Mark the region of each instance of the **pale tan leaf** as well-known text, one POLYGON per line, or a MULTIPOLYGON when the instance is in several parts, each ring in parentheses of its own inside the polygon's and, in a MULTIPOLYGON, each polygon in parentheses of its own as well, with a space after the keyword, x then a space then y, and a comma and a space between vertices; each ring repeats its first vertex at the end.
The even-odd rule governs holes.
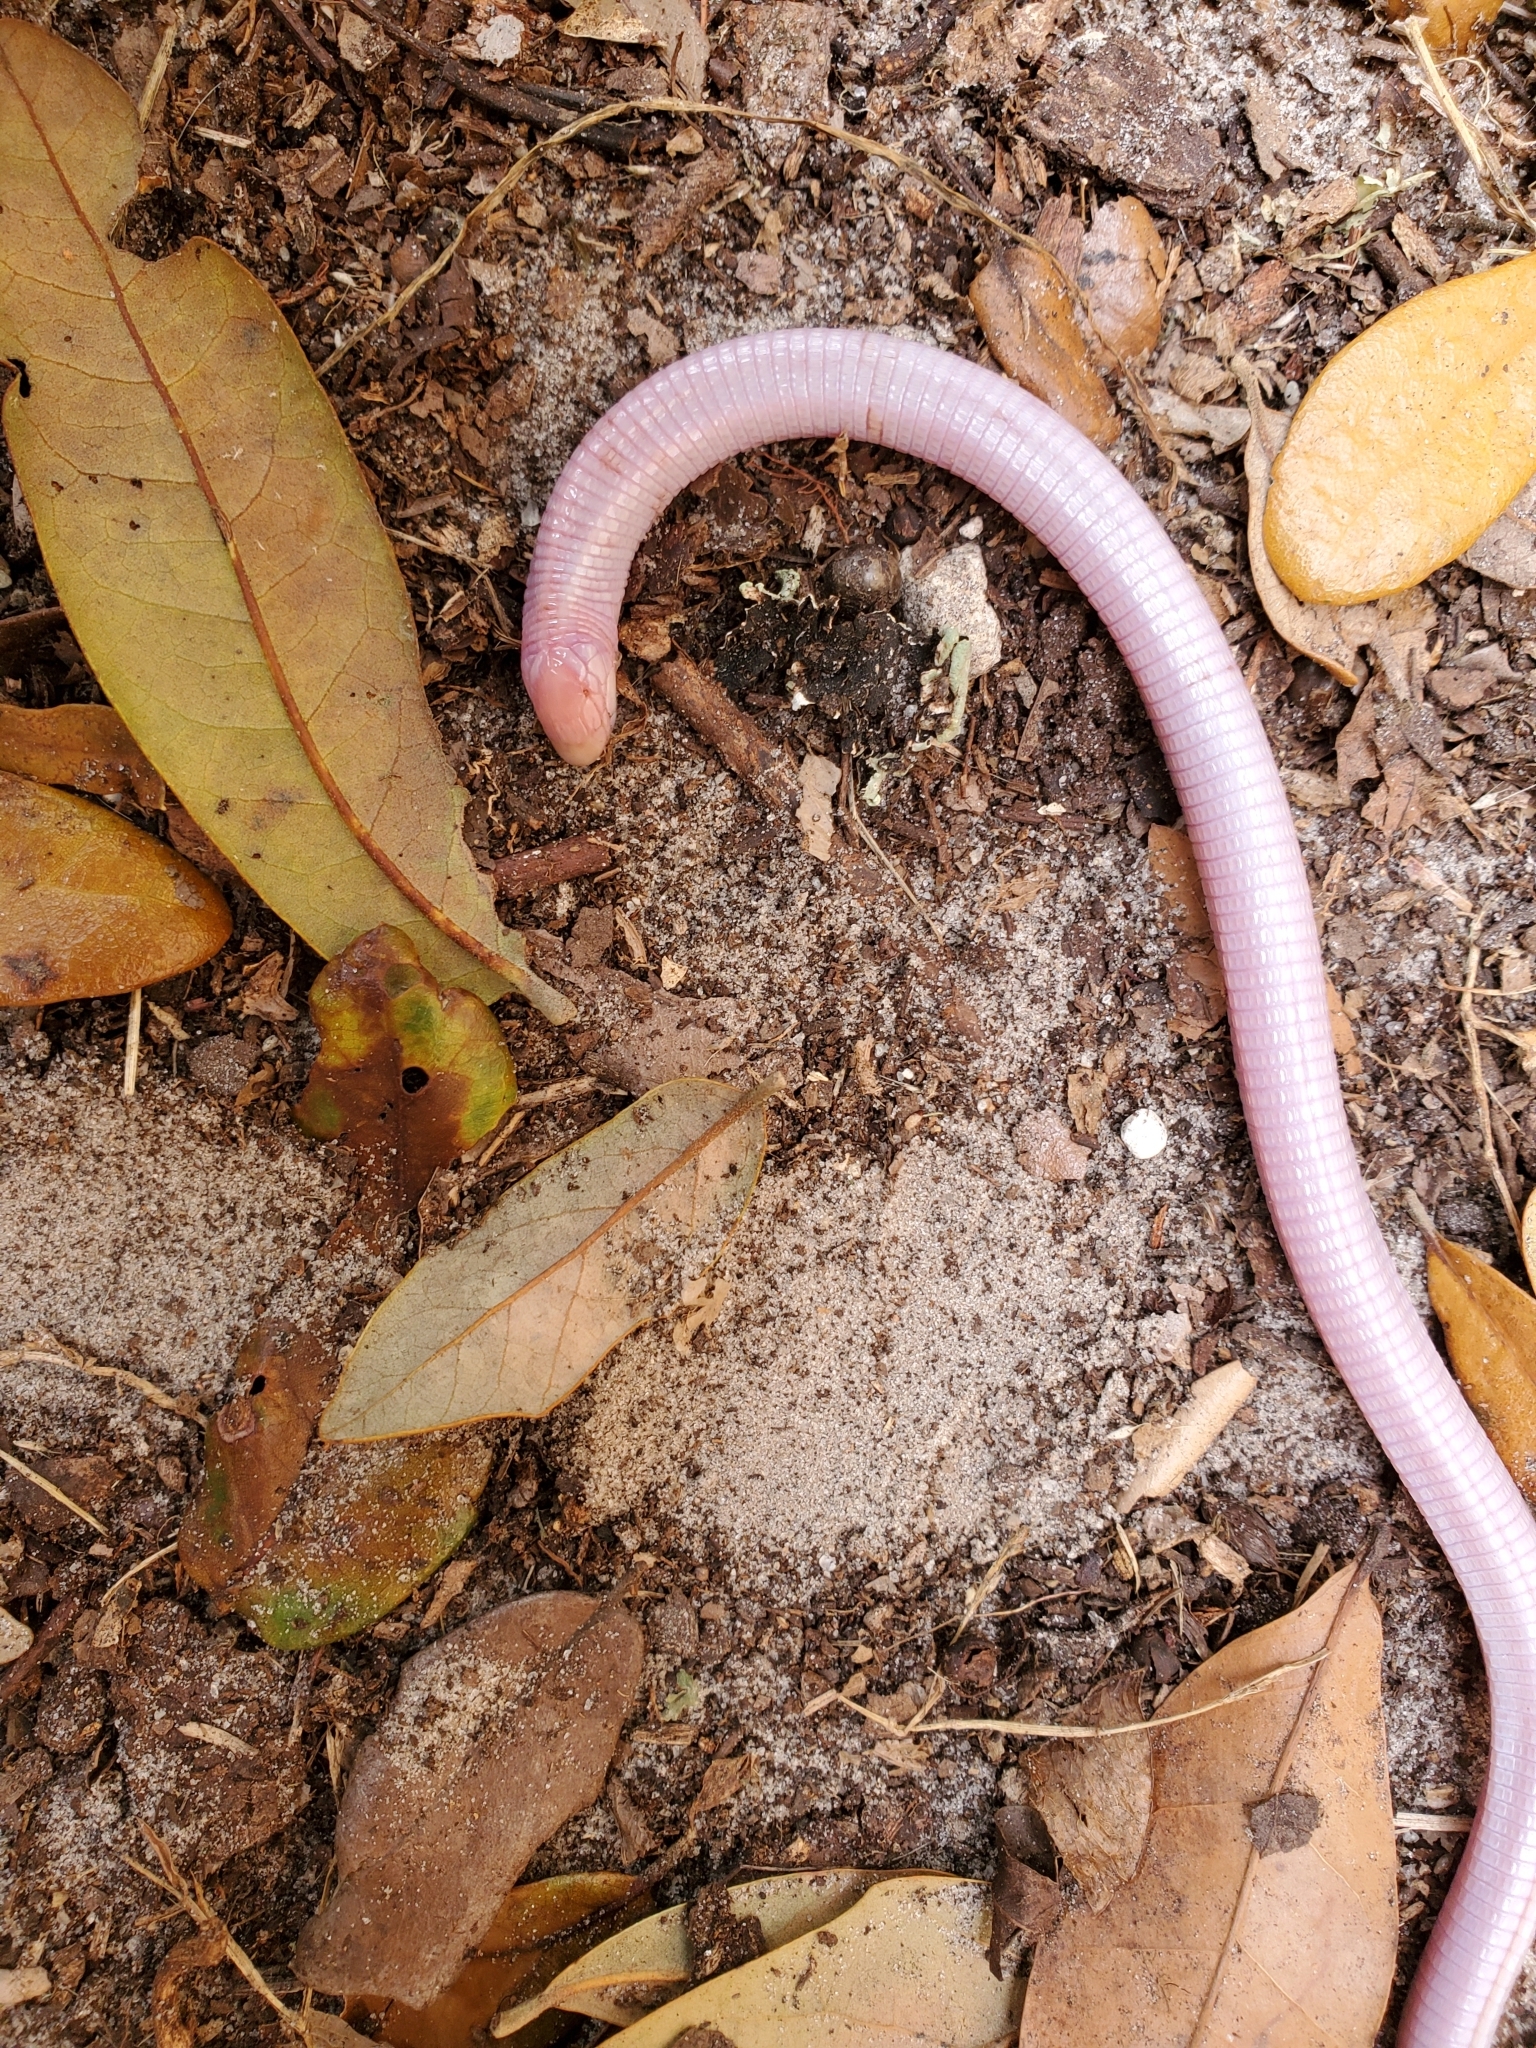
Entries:
POLYGON ((1147 1843, 1134 1875, 1098 1914, 1085 1904, 1071 1908, 1036 1950, 1018 2048, 1094 2048, 1134 2039, 1140 2048, 1187 2048, 1192 2039, 1238 2047, 1371 2048, 1391 1989, 1397 1944, 1396 1860, 1380 1692, 1381 1627, 1364 1572, 1343 1572, 1331 1579, 1302 1608, 1218 1651, 1171 1694, 1151 1725, 1153 1805, 1147 1843), (1223 1700, 1239 1685, 1285 1665, 1275 1682, 1229 1705, 1159 1730, 1161 1718, 1223 1700))
POLYGON ((316 1990, 396 1998, 408 2006, 426 2007, 454 1982, 465 1957, 480 1943, 535 1848, 600 1794, 623 1720, 639 1690, 645 1648, 640 1624, 619 1601, 560 1593, 535 1595, 494 1608, 409 1660, 385 1718, 359 1751, 338 1816, 335 1848, 338 1884, 329 1901, 304 1929, 294 1956, 295 1975, 316 1990))
POLYGON ((1125 1514, 1141 1499, 1164 1497, 1186 1477, 1257 1387, 1256 1379, 1235 1360, 1203 1375, 1185 1401, 1166 1420, 1143 1423, 1131 1438, 1138 1462, 1131 1479, 1116 1504, 1118 1513, 1125 1514))
POLYGON ((1140 359, 1157 344, 1163 310, 1160 283, 1166 272, 1166 256, 1152 216, 1136 197, 1123 197, 1100 206, 1085 238, 1077 272, 1078 282, 1087 299, 1090 316, 1100 337, 1122 362, 1140 359))
POLYGON ((665 64, 672 65, 675 51, 675 80, 683 95, 696 99, 703 92, 709 52, 709 41, 689 0, 579 0, 573 12, 560 22, 561 33, 574 37, 652 47, 659 51, 665 64))
POLYGON ((1191 939, 1208 938, 1212 930, 1190 838, 1186 832, 1154 823, 1148 828, 1147 843, 1149 862, 1154 876, 1162 888, 1168 912, 1181 935, 1191 939))
MULTIPOLYGON (((623 2026, 686 1987, 692 1966, 685 1904, 650 1917, 610 1937, 567 1968, 538 1995, 498 2015, 490 2031, 497 2037, 515 2033, 547 2011, 562 2010, 623 2026)), ((732 1909, 739 1919, 756 1918, 768 1953, 829 1924, 886 1878, 883 1872, 829 1868, 761 1879, 728 1888, 732 1909)))
POLYGON ((392 550, 340 423, 291 329, 261 285, 217 244, 195 239, 153 266, 111 244, 109 227, 137 189, 142 137, 131 100, 88 56, 28 21, 0 20, 0 352, 28 365, 4 393, 4 428, 46 563, 84 655, 146 756, 248 884, 325 956, 380 923, 405 928, 438 978, 493 997, 514 986, 561 1023, 571 1006, 528 974, 520 936, 506 929, 459 833, 464 804, 421 687, 411 607, 392 550))
POLYGON ((325 1438, 353 1440, 409 1434, 493 1415, 544 1413, 569 1393, 624 1335, 654 1316, 715 1261, 751 1197, 766 1145, 766 1106, 774 1087, 743 1093, 717 1081, 688 1080, 666 1083, 517 1182, 480 1224, 452 1244, 427 1253, 366 1324, 320 1427, 325 1438))
POLYGON ((882 2048, 933 2041, 949 2048, 992 2048, 1015 2024, 1020 2001, 1018 1982, 995 1980, 988 1965, 989 1901, 985 1883, 936 1875, 901 1876, 875 1885, 836 1919, 775 1948, 752 1962, 708 1980, 630 2024, 623 2037, 627 2048, 668 2048, 692 2028, 717 2029, 737 2048, 765 2048, 786 2041, 835 2040, 841 2048, 882 2048))

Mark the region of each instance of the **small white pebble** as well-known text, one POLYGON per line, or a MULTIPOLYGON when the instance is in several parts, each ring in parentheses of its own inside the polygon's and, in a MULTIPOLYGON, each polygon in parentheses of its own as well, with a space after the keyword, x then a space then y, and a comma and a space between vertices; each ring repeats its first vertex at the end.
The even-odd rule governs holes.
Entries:
POLYGON ((1120 1135, 1128 1151, 1138 1160, 1147 1160, 1159 1155, 1167 1146, 1169 1133, 1166 1124, 1154 1110, 1144 1108, 1133 1113, 1122 1125, 1120 1135))
POLYGON ((981 539, 984 531, 984 523, 982 518, 978 516, 967 521, 959 529, 960 538, 967 541, 977 541, 981 539))
POLYGON ((818 1559, 819 1564, 824 1575, 831 1577, 836 1569, 837 1560, 831 1553, 822 1553, 818 1559))

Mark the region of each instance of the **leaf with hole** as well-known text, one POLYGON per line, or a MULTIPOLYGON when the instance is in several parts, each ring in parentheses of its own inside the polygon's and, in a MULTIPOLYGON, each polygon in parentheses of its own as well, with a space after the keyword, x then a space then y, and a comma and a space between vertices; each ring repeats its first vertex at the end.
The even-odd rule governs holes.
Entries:
POLYGON ((1144 2048, 1184 2048, 1194 2038, 1249 2048, 1283 2040, 1371 2048, 1392 1986, 1397 1944, 1396 1856, 1381 1703, 1381 1625, 1364 1571, 1343 1571, 1327 1582, 1302 1608, 1223 1647, 1178 1686, 1135 1742, 1151 1742, 1151 1825, 1133 1875, 1096 1912, 1087 1901, 1071 1905, 1035 1952, 1018 2048, 1093 2048, 1132 2037, 1144 2048), (1281 1677, 1240 1700, 1161 1729, 1163 1717, 1224 1701, 1238 1686, 1284 1666, 1281 1677))
POLYGON ((507 1894, 536 1848, 599 1794, 624 1721, 639 1692, 645 1651, 641 1626, 619 1600, 556 1592, 512 1601, 488 1611, 409 1660, 386 1716, 360 1749, 342 1801, 336 1832, 337 1889, 299 1936, 294 1973, 313 1989, 390 1998, 419 2009, 429 2006, 458 1978, 465 1957, 482 1946, 507 1894))
POLYGON ((4 394, 3 425, 48 569, 85 658, 148 758, 253 889, 325 956, 382 922, 405 928, 434 974, 492 997, 512 986, 563 1023, 570 1006, 528 972, 521 938, 503 928, 459 832, 465 798, 447 764, 420 681, 411 611, 396 562, 342 428, 289 327, 263 288, 223 248, 197 238, 153 266, 111 245, 108 227, 136 190, 143 138, 129 97, 88 57, 31 22, 0 20, 0 353, 26 365, 4 394))
POLYGON ((15 775, 0 773, 0 1005, 28 1006, 124 993, 190 970, 216 953, 232 931, 229 911, 215 886, 173 849, 97 804, 15 775))
MULTIPOLYGON (((1536 1508, 1536 1299, 1460 1244, 1436 1236, 1428 1245, 1426 1261, 1429 1298, 1440 1322, 1456 1376, 1479 1421, 1528 1502, 1536 1508)), ((1523 1234, 1528 1268, 1536 1285, 1536 1201, 1534 1195, 1526 1210, 1523 1234)))
POLYGON ((509 1190, 489 1214, 451 1245, 427 1253, 366 1324, 320 1426, 326 1438, 355 1440, 409 1434, 493 1415, 541 1415, 566 1397, 626 1334, 653 1317, 712 1266, 747 1206, 765 1154, 767 1105, 776 1087, 740 1092, 722 1083, 694 1079, 667 1083, 543 1163, 509 1190))
POLYGON ((419 1443, 355 1446, 317 1444, 313 1429, 335 1361, 313 1336, 285 1323, 263 1321, 247 1337, 237 1366, 246 1388, 222 1406, 206 1426, 204 1475, 182 1525, 178 1546, 183 1567, 220 1610, 238 1612, 274 1648, 294 1651, 353 1636, 399 1606, 463 1541, 490 1473, 491 1450, 469 1433, 452 1432, 419 1443))
MULTIPOLYGON (((944 2043, 946 2048, 989 2048, 1012 2036, 1020 2004, 1019 1982, 994 1978, 989 1963, 990 1901, 986 1883, 938 1874, 878 1875, 879 1880, 834 1917, 768 1947, 757 1959, 709 1978, 629 2023, 622 2037, 628 2048, 667 2048, 680 2041, 708 2042, 718 2034, 743 2048, 779 2042, 835 2041, 843 2048, 891 2048, 891 2044, 944 2043)), ((637 2005, 666 1984, 631 1982, 637 2005)), ((871 1873, 827 1873, 835 1880, 866 1879, 871 1873)), ((732 1887, 732 1906, 749 1887, 732 1887)), ((517 2015, 493 2023, 498 2032, 517 2015)), ((609 1996, 625 1988, 610 1981, 609 1996)), ((596 1963, 598 1951, 579 1968, 596 1963)))
POLYGON ((440 989, 405 932, 383 926, 358 937, 319 974, 309 993, 309 1009, 322 1041, 294 1118, 311 1138, 344 1141, 359 1158, 366 1176, 365 1209, 394 1216, 416 1204, 435 1170, 493 1131, 517 1098, 514 1068, 497 1019, 478 997, 462 989, 440 989))

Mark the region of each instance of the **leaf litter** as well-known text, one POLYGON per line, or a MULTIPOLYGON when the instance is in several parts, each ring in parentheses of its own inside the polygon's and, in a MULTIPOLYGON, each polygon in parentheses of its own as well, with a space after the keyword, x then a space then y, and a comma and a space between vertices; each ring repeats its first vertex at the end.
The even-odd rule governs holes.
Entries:
MULTIPOLYGON (((1008 1173, 1008 1164, 1004 1158, 1004 1161, 1000 1161, 994 1157, 987 1157, 984 1152, 981 1156, 981 1163, 985 1164, 985 1169, 989 1169, 989 1171, 999 1171, 1000 1176, 1006 1176, 1008 1173)), ((1470 878, 1462 866, 1454 866, 1454 872, 1456 872, 1456 878, 1461 883, 1467 887, 1473 887, 1473 879, 1470 878)), ((1151 1572, 1155 1566, 1155 1556, 1151 1556, 1151 1552, 1142 1558, 1140 1563, 1143 1563, 1143 1569, 1147 1569, 1151 1574, 1151 1572)), ((1141 176, 1141 170, 1137 170, 1137 167, 1126 160, 1126 168, 1130 168, 1137 176, 1141 176)), ((1200 70, 1200 59, 1194 59, 1194 70, 1200 70)), ((885 1075, 885 1082, 886 1080, 888 1085, 891 1080, 891 1075, 885 1075)), ((879 1078, 879 1069, 874 1069, 874 1077, 879 1078)), ((1229 1470, 1229 1466, 1219 1466, 1219 1470, 1229 1470)), ((1290 1794, 1280 1794, 1280 1798, 1290 1798, 1290 1794)), ((834 1549, 838 1544, 838 1538, 834 1537, 834 1549)), ((1190 1337, 1194 1337, 1194 1326, 1190 1331, 1190 1337)), ((1270 1835, 1270 1839, 1274 1839, 1274 1830, 1270 1835)), ((1004 1180, 1004 1186, 1008 1186, 1008 1180, 1004 1180)), ((1124 1413, 1124 1407, 1122 1407, 1118 1413, 1124 1413)), ((1280 1827, 1280 1833, 1284 1833, 1284 1827, 1280 1827)), ((1133 1540, 1137 1540, 1138 1543, 1140 1539, 1133 1536, 1133 1540)), ((690 1712, 694 1712, 695 1708, 690 1708, 690 1712)), ((1088 1134, 1083 1129, 1083 1136, 1088 1134)), ((1197 1621, 1193 1626, 1200 1626, 1197 1621)), ((1171 1270, 1176 1270, 1178 1273, 1178 1268, 1171 1268, 1171 1270)), ((1255 1272, 1257 1272, 1257 1264, 1255 1264, 1255 1272)), ((1239 1438, 1244 1435, 1239 1432, 1239 1438)), ((1247 1442, 1244 1437, 1242 1442, 1247 1442)), ((393 172, 391 172, 391 176, 393 176, 393 172)), ((801 1182, 801 1186, 803 1186, 803 1182, 801 1182)), ((1114 1413, 1114 1411, 1110 1411, 1110 1413, 1114 1413)), ((641 1540, 645 1540, 645 1538, 641 1538, 641 1540)), ((1294 1817, 1292 1817, 1292 1821, 1294 1821, 1294 1817)), ((1286 1825, 1290 1825, 1290 1823, 1286 1823, 1286 1825)), ((1292 1827, 1292 1831, 1294 1831, 1294 1827, 1292 1827)))

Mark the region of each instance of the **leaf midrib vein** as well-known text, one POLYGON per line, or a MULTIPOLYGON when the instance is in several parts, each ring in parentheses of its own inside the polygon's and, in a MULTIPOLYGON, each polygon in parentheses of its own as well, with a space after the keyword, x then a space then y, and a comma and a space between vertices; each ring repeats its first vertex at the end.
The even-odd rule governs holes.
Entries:
POLYGON ((9 60, 9 55, 0 45, 0 59, 72 211, 98 257, 120 317, 169 420, 191 462, 198 486, 224 541, 252 627, 292 729, 333 806, 366 853, 405 898, 439 930, 504 979, 511 963, 464 929, 416 885, 384 851, 335 780, 300 711, 241 556, 233 528, 219 504, 201 456, 169 388, 147 348, 112 264, 110 249, 79 202, 39 115, 9 60))

